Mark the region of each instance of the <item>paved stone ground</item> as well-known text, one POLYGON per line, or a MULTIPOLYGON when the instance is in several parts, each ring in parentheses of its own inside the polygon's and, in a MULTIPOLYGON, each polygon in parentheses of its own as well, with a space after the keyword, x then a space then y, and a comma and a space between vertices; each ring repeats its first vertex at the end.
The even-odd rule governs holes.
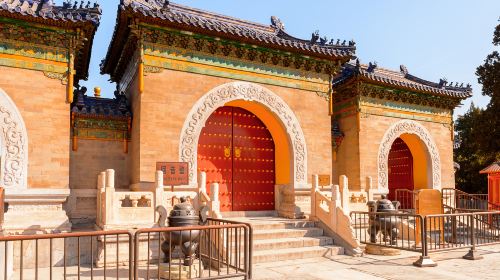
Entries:
POLYGON ((438 267, 426 268, 419 268, 412 265, 419 255, 411 252, 402 252, 402 255, 389 257, 366 255, 362 257, 355 258, 343 255, 326 258, 318 258, 260 264, 254 265, 254 279, 274 279, 285 279, 289 280, 302 279, 361 279, 365 280, 380 279, 403 280, 424 279, 428 280, 449 279, 500 279, 500 245, 496 246, 478 248, 478 252, 485 259, 472 261, 461 259, 466 254, 467 250, 431 254, 431 258, 438 263, 438 267))
MULTIPOLYGON (((439 266, 431 268, 418 268, 411 264, 418 259, 419 254, 403 251, 401 255, 388 257, 369 255, 357 258, 341 255, 318 258, 255 264, 253 272, 253 279, 260 280, 275 280, 284 279, 288 280, 349 279, 357 279, 370 280, 379 279, 402 280, 429 280, 462 279, 466 280, 479 279, 500 279, 500 245, 487 247, 480 247, 477 252, 485 258, 481 260, 471 261, 462 259, 468 250, 460 250, 443 253, 432 254, 431 257, 439 266)), ((66 279, 90 279, 90 267, 82 267, 79 278, 77 267, 68 267, 66 279)), ((53 271, 53 279, 64 279, 62 267, 55 267, 53 271)), ((50 279, 48 269, 39 269, 39 279, 50 279)), ((116 279, 116 268, 109 267, 106 279, 116 279)), ((128 279, 127 268, 119 267, 119 279, 128 279)), ((24 270, 23 279, 35 279, 33 270, 24 270)), ((102 269, 94 269, 94 279, 104 279, 102 269)), ((146 267, 139 267, 140 279, 146 279, 146 267)), ((152 264, 150 274, 151 280, 156 278, 156 266, 152 264)), ((19 271, 10 279, 20 279, 19 271)))

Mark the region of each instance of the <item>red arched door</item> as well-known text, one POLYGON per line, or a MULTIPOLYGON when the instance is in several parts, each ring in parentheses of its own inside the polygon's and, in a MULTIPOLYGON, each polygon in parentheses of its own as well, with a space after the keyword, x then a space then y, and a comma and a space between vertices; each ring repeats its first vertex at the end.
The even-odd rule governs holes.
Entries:
POLYGON ((274 187, 275 183, 274 142, 271 135, 264 124, 255 115, 248 111, 237 107, 224 106, 216 110, 208 119, 201 133, 198 145, 198 170, 206 172, 207 176, 207 191, 210 192, 210 184, 214 182, 219 183, 219 196, 221 203, 221 211, 245 211, 274 210, 274 187))
POLYGON ((397 138, 392 145, 389 153, 388 164, 388 175, 389 195, 389 199, 393 200, 396 199, 395 194, 395 189, 401 189, 414 190, 413 171, 413 158, 410 150, 406 143, 400 138, 397 138))

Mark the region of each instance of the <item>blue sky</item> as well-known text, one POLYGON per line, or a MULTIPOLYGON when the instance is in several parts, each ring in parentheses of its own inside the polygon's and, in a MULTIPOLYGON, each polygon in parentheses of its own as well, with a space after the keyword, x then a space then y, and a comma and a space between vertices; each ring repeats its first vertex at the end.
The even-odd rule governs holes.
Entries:
MULTIPOLYGON (((309 39, 313 31, 318 30, 322 36, 356 41, 357 55, 363 63, 376 61, 380 67, 398 70, 400 65, 404 64, 412 74, 434 82, 444 77, 449 81, 471 83, 474 90, 474 96, 466 101, 462 107, 457 109, 456 113, 461 114, 468 108, 471 101, 484 108, 489 100, 481 94, 481 88, 475 75, 475 70, 493 50, 492 40, 493 32, 500 16, 500 0, 420 0, 416 1, 394 0, 312 0, 308 1, 290 0, 174 0, 173 2, 265 24, 269 24, 271 15, 278 16, 285 24, 287 32, 297 37, 309 39)), ((81 83, 90 89, 100 85, 104 96, 112 97, 115 86, 108 82, 109 76, 100 76, 99 63, 105 57, 114 28, 119 0, 98 0, 104 13, 94 43, 90 68, 89 80, 81 83)), ((63 0, 57 0, 57 4, 62 4, 63 0)))

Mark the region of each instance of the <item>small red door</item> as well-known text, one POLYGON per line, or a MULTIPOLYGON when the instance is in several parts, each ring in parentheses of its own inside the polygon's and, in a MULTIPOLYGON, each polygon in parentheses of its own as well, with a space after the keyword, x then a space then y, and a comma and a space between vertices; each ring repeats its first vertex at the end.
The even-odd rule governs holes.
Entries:
POLYGON ((275 179, 274 142, 270 133, 262 122, 252 113, 241 108, 226 106, 218 109, 210 116, 202 130, 198 145, 198 170, 206 172, 207 176, 207 191, 210 192, 209 185, 214 182, 219 182, 219 197, 221 204, 221 211, 245 211, 274 210, 274 189, 275 179))
POLYGON ((392 145, 389 153, 388 166, 388 170, 389 200, 395 200, 395 189, 405 189, 413 191, 414 190, 413 171, 413 158, 410 150, 406 143, 400 138, 397 138, 392 145))

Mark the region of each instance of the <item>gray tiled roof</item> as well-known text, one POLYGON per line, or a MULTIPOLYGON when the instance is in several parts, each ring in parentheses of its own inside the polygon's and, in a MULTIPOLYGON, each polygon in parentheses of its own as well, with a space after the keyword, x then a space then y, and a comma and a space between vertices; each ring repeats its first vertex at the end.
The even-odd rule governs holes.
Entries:
POLYGON ((448 84, 444 79, 437 83, 425 80, 409 74, 405 66, 401 65, 400 67, 400 71, 395 71, 377 67, 377 65, 371 63, 368 65, 359 64, 359 61, 356 62, 350 62, 345 64, 341 73, 333 79, 333 87, 338 86, 345 83, 354 77, 358 77, 362 79, 395 87, 406 88, 410 90, 415 90, 430 93, 436 95, 446 96, 456 98, 464 99, 472 96, 472 87, 469 85, 464 86, 463 84, 453 83, 448 84))
POLYGON ((187 27, 197 30, 203 30, 223 37, 224 35, 250 41, 256 44, 263 44, 327 56, 336 57, 353 56, 355 51, 354 42, 343 42, 331 40, 320 39, 318 35, 314 40, 312 35, 310 40, 304 40, 293 37, 287 34, 284 29, 284 26, 278 18, 272 17, 272 25, 264 25, 230 17, 196 9, 176 4, 163 0, 122 0, 120 6, 120 10, 130 10, 146 17, 152 18, 175 25, 187 27))
POLYGON ((35 18, 46 19, 58 21, 77 22, 91 22, 95 25, 98 25, 100 20, 101 10, 98 4, 91 5, 89 0, 85 5, 83 0, 78 5, 78 2, 71 3, 67 1, 61 6, 56 6, 52 0, 0 0, 0 11, 8 12, 12 14, 18 14, 24 16, 29 16, 35 18))
POLYGON ((75 113, 81 116, 94 117, 109 117, 114 118, 131 117, 132 114, 130 108, 127 104, 127 97, 123 94, 119 94, 115 91, 115 98, 113 99, 96 97, 87 96, 86 94, 87 90, 84 86, 75 90, 75 99, 71 106, 71 112, 75 113))

